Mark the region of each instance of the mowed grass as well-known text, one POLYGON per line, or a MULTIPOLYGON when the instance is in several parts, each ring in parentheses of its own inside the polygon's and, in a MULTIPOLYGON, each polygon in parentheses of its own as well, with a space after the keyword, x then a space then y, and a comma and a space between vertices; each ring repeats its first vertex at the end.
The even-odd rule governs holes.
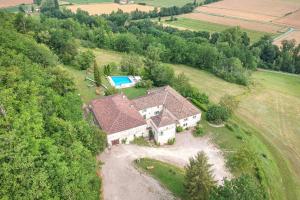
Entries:
POLYGON ((138 167, 156 179, 164 186, 172 192, 175 196, 180 198, 183 199, 187 199, 186 192, 185 194, 183 183, 184 185, 184 170, 180 168, 170 164, 153 159, 147 158, 141 158, 135 162, 136 166, 138 167), (147 169, 147 167, 153 167, 153 169, 147 169))
POLYGON ((130 99, 133 99, 141 96, 146 95, 147 91, 147 89, 145 88, 140 88, 130 87, 132 88, 128 88, 122 89, 122 90, 126 96, 130 99))
MULTIPOLYGON (((196 87, 208 94, 213 102, 218 103, 220 98, 227 93, 239 97, 240 105, 237 111, 237 119, 238 123, 247 126, 251 125, 252 130, 264 143, 272 154, 280 171, 281 178, 273 183, 275 189, 279 187, 275 185, 281 185, 287 199, 299 199, 300 195, 300 139, 300 77, 292 75, 266 71, 261 71, 255 72, 252 74, 254 85, 248 88, 226 82, 204 71, 181 65, 173 65, 176 73, 180 73, 184 72, 190 79, 191 83, 196 87)), ((226 138, 218 137, 222 140, 228 140, 226 138)), ((223 146, 227 147, 226 141, 223 146)))
POLYGON ((112 0, 64 0, 70 3, 78 4, 82 4, 97 3, 103 3, 110 2, 110 3, 114 1, 112 0))
MULTIPOLYGON (((192 3, 195 1, 191 0, 138 0, 134 2, 137 3, 146 3, 146 5, 151 5, 157 7, 165 7, 178 6, 182 6, 188 3, 192 3)), ((197 0, 199 1, 197 2, 203 2, 201 1, 197 0)))
MULTIPOLYGON (((211 33, 216 32, 220 32, 230 28, 230 26, 222 25, 208 22, 194 19, 184 18, 179 17, 177 21, 166 21, 162 23, 169 25, 170 25, 174 27, 182 28, 197 31, 206 31, 211 33)), ((250 30, 245 29, 241 29, 241 30, 246 32, 250 38, 251 39, 251 43, 258 41, 262 36, 267 35, 273 35, 269 33, 268 33, 250 30)))

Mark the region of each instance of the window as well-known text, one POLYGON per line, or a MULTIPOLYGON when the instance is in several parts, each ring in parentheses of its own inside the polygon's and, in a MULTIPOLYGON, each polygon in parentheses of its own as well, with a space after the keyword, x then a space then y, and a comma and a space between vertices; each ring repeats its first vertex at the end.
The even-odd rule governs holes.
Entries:
POLYGON ((146 119, 146 115, 143 115, 143 118, 146 119))
POLYGON ((161 137, 163 135, 163 131, 161 131, 160 133, 161 137))
POLYGON ((196 116, 197 115, 193 116, 193 119, 197 118, 196 117, 196 116))
POLYGON ((183 126, 187 126, 187 123, 184 123, 183 126))
POLYGON ((155 113, 153 114, 158 115, 159 113, 159 111, 155 111, 155 113))

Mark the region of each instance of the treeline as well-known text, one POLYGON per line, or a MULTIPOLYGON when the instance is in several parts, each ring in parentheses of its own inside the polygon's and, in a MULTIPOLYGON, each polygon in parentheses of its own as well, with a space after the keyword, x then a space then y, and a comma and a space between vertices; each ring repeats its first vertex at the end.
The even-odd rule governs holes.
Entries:
MULTIPOLYGON (((24 21, 25 29, 20 30, 27 34, 19 33, 13 28, 18 25, 19 16, 0 12, 0 122, 0 198, 6 199, 99 199, 101 180, 96 174, 99 167, 94 156, 104 149, 106 142, 105 134, 85 120, 83 118, 80 98, 75 90, 75 86, 67 72, 57 66, 58 58, 45 44, 38 44, 33 38, 31 33, 27 32, 27 22, 24 21)), ((48 38, 45 34, 43 38, 48 38)))
POLYGON ((260 60, 259 67, 278 71, 282 71, 291 73, 300 74, 300 44, 297 45, 295 40, 289 40, 291 41, 284 40, 281 44, 281 48, 276 45, 272 44, 272 40, 270 37, 266 36, 252 46, 255 48, 256 47, 260 49, 260 55, 259 53, 260 60))
MULTIPOLYGON (((134 11, 129 14, 126 14, 133 20, 143 19, 150 18, 157 18, 169 16, 173 16, 182 14, 191 13, 196 7, 208 4, 219 1, 221 0, 206 0, 202 2, 198 3, 196 0, 192 3, 188 3, 182 6, 183 7, 176 6, 166 7, 162 7, 159 9, 155 7, 154 10, 148 12, 140 11, 138 9, 134 11)), ((110 16, 108 15, 101 15, 105 17, 110 16)), ((146 5, 144 4, 142 3, 142 5, 146 5)), ((116 12, 111 13, 112 14, 116 12)))
MULTIPOLYGON (((250 82, 250 72, 257 67, 258 59, 258 53, 256 49, 252 49, 250 45, 250 40, 246 33, 237 28, 232 28, 220 33, 211 34, 206 32, 181 31, 168 27, 165 28, 154 23, 149 20, 144 20, 135 22, 131 22, 127 15, 121 11, 111 14, 105 19, 99 16, 90 16, 86 11, 78 10, 75 14, 67 10, 61 10, 43 16, 41 21, 37 23, 28 30, 34 32, 38 41, 46 44, 53 49, 65 64, 69 64, 77 54, 74 40, 78 38, 83 46, 92 48, 95 47, 111 49, 122 52, 133 52, 144 55, 152 45, 160 50, 159 57, 162 62, 185 64, 210 71, 220 77, 231 82, 246 85, 250 82), (43 41, 40 36, 42 33, 49 34, 49 39, 43 41)), ((29 17, 24 17, 28 20, 29 17)))

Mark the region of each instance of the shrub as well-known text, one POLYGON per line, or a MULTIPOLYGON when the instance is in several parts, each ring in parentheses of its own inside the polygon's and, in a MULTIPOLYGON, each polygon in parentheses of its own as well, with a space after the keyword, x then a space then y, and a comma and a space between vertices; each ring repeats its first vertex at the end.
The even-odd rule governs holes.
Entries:
POLYGON ((193 130, 193 135, 196 137, 200 137, 204 135, 204 129, 200 126, 202 125, 197 125, 194 131, 193 130))
POLYGON ((139 82, 134 86, 137 88, 144 88, 148 89, 152 87, 153 83, 153 81, 149 80, 143 80, 139 82))
POLYGON ((141 146, 150 146, 149 141, 145 138, 142 136, 138 137, 134 137, 134 140, 130 143, 135 144, 141 146))
POLYGON ((120 91, 118 90, 117 89, 113 87, 110 87, 106 89, 105 92, 105 96, 114 95, 112 94, 116 94, 120 91))
POLYGON ((220 124, 228 120, 230 115, 228 109, 225 108, 225 107, 218 105, 213 105, 208 108, 206 115, 207 120, 215 124, 220 124))
POLYGON ((167 141, 168 146, 169 145, 173 145, 174 144, 176 139, 174 138, 170 139, 167 141))
POLYGON ((183 131, 184 130, 183 127, 179 126, 176 127, 176 132, 178 133, 183 131))
POLYGON ((75 58, 75 64, 79 69, 84 70, 85 70, 91 66, 95 58, 95 57, 92 51, 89 50, 85 52, 80 52, 75 58))
POLYGON ((199 101, 195 99, 191 99, 192 103, 203 111, 207 112, 208 109, 206 105, 199 102, 199 101))

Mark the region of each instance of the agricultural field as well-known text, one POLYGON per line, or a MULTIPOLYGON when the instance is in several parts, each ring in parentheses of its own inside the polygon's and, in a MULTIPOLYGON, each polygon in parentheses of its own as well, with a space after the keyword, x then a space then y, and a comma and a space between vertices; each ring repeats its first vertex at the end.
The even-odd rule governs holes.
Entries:
POLYGON ((257 21, 264 22, 269 22, 281 17, 285 16, 286 14, 294 12, 300 8, 300 2, 296 3, 297 2, 291 2, 280 0, 254 0, 250 1, 246 0, 225 0, 210 4, 200 7, 198 7, 196 11, 206 13, 223 16, 228 17, 240 18, 240 19, 257 21))
MULTIPOLYGON (((198 20, 194 19, 186 18, 179 17, 176 21, 166 21, 162 23, 165 24, 166 24, 171 26, 175 28, 192 30, 197 31, 207 31, 211 33, 215 32, 219 32, 223 31, 231 26, 212 23, 205 21, 198 20)), ((247 32, 247 33, 251 40, 251 42, 255 42, 259 40, 262 36, 267 35, 273 35, 273 34, 265 32, 261 32, 257 31, 244 29, 242 28, 243 31, 247 32)))
POLYGON ((276 159, 282 175, 282 180, 287 190, 300 191, 300 134, 300 128, 299 124, 300 118, 300 77, 296 75, 291 75, 282 73, 265 71, 260 71, 253 73, 253 85, 249 88, 243 87, 228 83, 211 75, 206 72, 185 66, 174 65, 174 69, 179 73, 183 72, 189 77, 192 84, 209 95, 214 102, 218 102, 220 98, 225 94, 229 94, 237 96, 240 101, 240 105, 237 114, 238 118, 251 125, 254 129, 258 130, 260 137, 267 142, 274 153, 272 154, 280 157, 276 159), (287 165, 283 161, 283 157, 288 160, 287 165), (283 179, 294 177, 294 180, 285 180, 283 179))
POLYGON ((285 40, 293 40, 293 38, 296 42, 297 43, 299 44, 300 42, 300 30, 296 30, 298 31, 294 31, 284 36, 273 42, 273 44, 280 46, 282 41, 285 40))
POLYGON ((0 8, 14 7, 15 6, 22 4, 32 4, 33 2, 33 0, 0 0, 0 8))
POLYGON ((300 1, 292 0, 287 1, 281 0, 255 0, 251 1, 243 0, 225 0, 206 5, 196 8, 194 12, 184 15, 185 18, 189 18, 202 21, 205 21, 218 24, 230 26, 239 26, 244 29, 270 33, 277 34, 283 34, 289 30, 288 28, 291 27, 297 30, 294 32, 290 32, 280 40, 276 41, 275 44, 280 44, 283 39, 295 39, 298 43, 300 40, 299 33, 297 32, 300 27, 299 21, 300 15, 300 1))
MULTIPOLYGON (((136 0, 135 3, 146 3, 144 4, 149 5, 157 7, 165 7, 178 6, 182 6, 188 3, 192 3, 195 1, 191 0, 136 0)), ((199 0, 197 1, 200 2, 199 0)))
POLYGON ((80 8, 82 10, 89 12, 89 14, 93 15, 102 14, 109 14, 114 11, 116 11, 119 9, 120 9, 124 12, 130 13, 131 12, 136 10, 137 9, 141 11, 148 12, 154 9, 154 7, 150 6, 145 6, 136 4, 120 5, 122 4, 112 3, 100 3, 96 4, 81 4, 83 5, 78 4, 69 6, 66 7, 69 9, 73 12, 77 12, 75 11, 80 8))
POLYGON ((113 0, 64 0, 67 2, 74 4, 83 4, 98 3, 102 3, 113 2, 113 0))
POLYGON ((251 30, 256 30, 254 31, 273 33, 284 32, 287 27, 282 25, 277 25, 269 23, 265 23, 253 21, 243 20, 234 18, 219 16, 201 13, 191 13, 183 15, 182 16, 182 17, 196 20, 205 21, 212 23, 229 26, 239 26, 244 29, 251 30))

